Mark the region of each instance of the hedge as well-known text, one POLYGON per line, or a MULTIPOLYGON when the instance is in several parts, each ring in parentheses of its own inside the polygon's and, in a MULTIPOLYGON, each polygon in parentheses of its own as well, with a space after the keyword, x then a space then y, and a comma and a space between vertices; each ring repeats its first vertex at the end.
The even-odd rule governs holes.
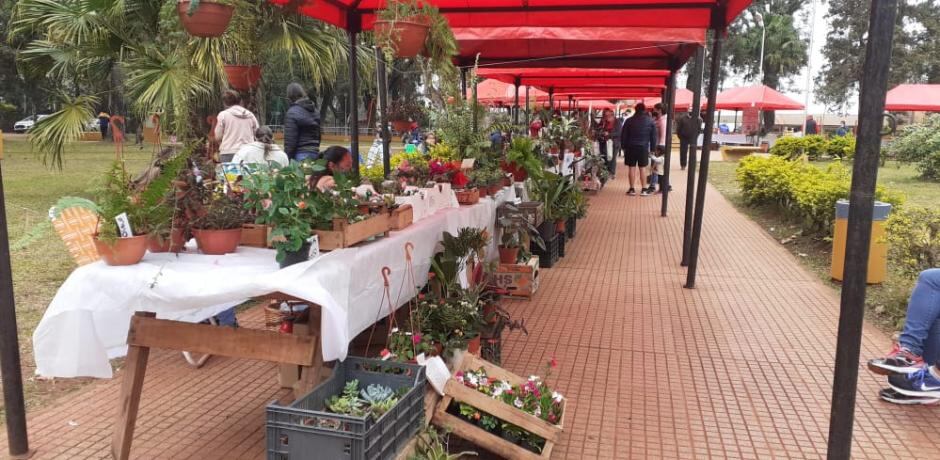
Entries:
MULTIPOLYGON (((850 176, 848 169, 839 162, 833 163, 824 171, 810 164, 785 160, 781 157, 766 157, 748 156, 741 161, 736 171, 736 176, 741 188, 744 200, 750 206, 773 205, 785 212, 789 218, 800 223, 807 232, 832 235, 836 200, 849 198, 850 176)), ((903 202, 903 196, 879 186, 876 191, 876 199, 900 206, 903 202)))
POLYGON ((834 158, 850 158, 854 155, 855 143, 855 138, 849 135, 845 136, 833 136, 828 139, 820 135, 809 135, 801 137, 785 136, 777 139, 770 150, 771 154, 788 159, 794 160, 805 154, 809 159, 814 160, 825 154, 834 158))

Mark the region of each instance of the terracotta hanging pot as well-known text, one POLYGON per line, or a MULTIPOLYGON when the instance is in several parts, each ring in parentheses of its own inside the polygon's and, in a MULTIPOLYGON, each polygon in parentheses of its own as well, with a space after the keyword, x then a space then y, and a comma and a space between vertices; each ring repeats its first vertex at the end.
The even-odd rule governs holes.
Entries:
POLYGON ((221 230, 193 229, 193 233, 197 242, 198 247, 203 254, 212 255, 221 255, 235 252, 241 239, 242 228, 235 228, 237 229, 221 230))
POLYGON ((234 6, 202 0, 192 15, 188 13, 191 1, 179 1, 177 8, 179 18, 185 30, 192 36, 211 38, 212 37, 218 37, 224 34, 231 20, 234 10, 234 6))
POLYGON ((407 20, 398 20, 393 22, 380 20, 375 22, 374 31, 377 36, 389 36, 395 49, 395 56, 402 58, 411 58, 417 56, 424 48, 430 27, 426 20, 421 21, 423 18, 414 17, 407 20))
POLYGON ((411 122, 407 120, 389 120, 394 130, 400 133, 403 133, 409 131, 411 124, 411 122))
POLYGON ((515 264, 518 259, 519 247, 503 247, 501 246, 497 249, 499 250, 500 264, 515 264))
POLYGON ((241 91, 249 91, 257 86, 260 81, 262 70, 260 65, 225 65, 224 69, 226 73, 229 86, 233 89, 241 91))
POLYGON ((146 252, 150 238, 147 234, 138 236, 123 238, 118 238, 113 244, 99 240, 97 236, 94 236, 94 243, 98 253, 107 265, 118 266, 134 265, 140 262, 146 252))

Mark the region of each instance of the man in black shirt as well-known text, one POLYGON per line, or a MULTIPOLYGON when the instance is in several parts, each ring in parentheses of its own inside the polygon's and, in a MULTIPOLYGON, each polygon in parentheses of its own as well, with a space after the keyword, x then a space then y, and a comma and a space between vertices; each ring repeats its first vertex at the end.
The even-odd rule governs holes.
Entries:
POLYGON ((640 186, 640 196, 650 196, 646 182, 646 169, 649 165, 649 153, 655 148, 657 143, 656 128, 652 119, 648 114, 644 103, 638 103, 635 108, 635 114, 624 122, 621 134, 621 142, 625 164, 628 168, 628 179, 630 188, 627 192, 628 195, 636 195, 636 185, 640 186))

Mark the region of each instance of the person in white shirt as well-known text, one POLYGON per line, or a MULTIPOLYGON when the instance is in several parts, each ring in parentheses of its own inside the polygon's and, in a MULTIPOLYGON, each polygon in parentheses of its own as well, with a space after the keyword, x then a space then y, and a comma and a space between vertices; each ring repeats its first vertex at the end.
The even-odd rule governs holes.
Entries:
POLYGON ((651 176, 650 185, 648 189, 649 193, 661 193, 664 185, 662 182, 661 178, 664 174, 664 157, 665 147, 657 147, 654 154, 650 156, 651 168, 651 176), (656 192, 657 185, 659 185, 659 191, 656 192))
POLYGON ((290 163, 287 155, 278 145, 273 142, 273 132, 268 126, 261 126, 255 132, 255 141, 243 145, 232 158, 232 162, 240 164, 269 164, 273 163, 280 166, 286 166, 290 163))
POLYGON ((223 95, 223 103, 225 108, 217 117, 217 122, 214 132, 214 138, 219 144, 219 154, 220 162, 230 162, 232 157, 243 145, 251 142, 255 131, 259 126, 257 119, 251 112, 240 105, 241 101, 240 95, 235 90, 227 90, 223 95))

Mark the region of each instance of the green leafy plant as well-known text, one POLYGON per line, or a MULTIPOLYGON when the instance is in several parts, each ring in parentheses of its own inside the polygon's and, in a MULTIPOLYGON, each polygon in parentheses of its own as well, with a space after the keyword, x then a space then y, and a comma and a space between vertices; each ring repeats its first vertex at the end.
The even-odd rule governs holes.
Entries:
POLYGON ((351 380, 344 385, 344 389, 341 395, 335 395, 331 397, 325 402, 325 406, 331 411, 335 413, 357 416, 363 416, 366 412, 366 408, 364 403, 359 397, 359 384, 358 380, 351 380))
POLYGON ((215 192, 205 205, 205 214, 198 218, 194 223, 195 228, 209 230, 225 230, 241 228, 243 224, 250 222, 251 218, 246 208, 244 201, 241 195, 230 193, 215 192))
POLYGON ((569 194, 573 193, 574 186, 568 179, 557 174, 546 172, 537 180, 530 182, 529 191, 534 200, 542 202, 544 207, 544 220, 551 222, 569 217, 566 208, 565 197, 569 194))
POLYGON ((510 146, 506 153, 506 162, 524 170, 528 176, 536 179, 544 174, 544 169, 542 161, 536 152, 535 148, 535 144, 532 139, 526 136, 517 136, 512 139, 510 146))
POLYGON ((933 180, 940 180, 940 115, 930 115, 924 123, 908 125, 902 128, 892 142, 887 145, 886 154, 895 158, 902 163, 915 164, 924 179, 933 180))
POLYGON ((388 115, 388 119, 392 121, 414 121, 420 124, 426 120, 427 116, 424 107, 414 100, 394 100, 389 104, 388 115))
POLYGON ((831 137, 827 140, 824 152, 827 155, 834 158, 852 158, 854 155, 856 144, 855 136, 849 135, 844 136, 835 136, 831 137))
POLYGON ((937 210, 920 207, 906 207, 899 210, 893 210, 887 222, 886 229, 887 241, 889 245, 889 259, 893 268, 909 280, 914 280, 924 270, 940 266, 940 214, 937 210))
POLYGON ((409 458, 409 460, 459 460, 464 457, 471 456, 477 456, 478 454, 472 451, 464 451, 457 453, 451 454, 448 445, 449 432, 445 431, 441 432, 436 427, 429 425, 424 432, 418 435, 417 453, 409 458))
POLYGON ((530 242, 533 242, 544 251, 545 246, 537 228, 529 222, 524 213, 517 207, 509 202, 503 205, 498 223, 501 235, 500 240, 500 246, 508 248, 518 248, 523 249, 528 247, 530 242))
POLYGON ((127 172, 123 161, 116 161, 106 173, 100 186, 95 193, 95 201, 97 205, 99 215, 98 238, 103 241, 114 242, 120 235, 115 218, 125 212, 135 236, 149 233, 152 226, 150 208, 142 204, 135 190, 133 182, 127 172))

